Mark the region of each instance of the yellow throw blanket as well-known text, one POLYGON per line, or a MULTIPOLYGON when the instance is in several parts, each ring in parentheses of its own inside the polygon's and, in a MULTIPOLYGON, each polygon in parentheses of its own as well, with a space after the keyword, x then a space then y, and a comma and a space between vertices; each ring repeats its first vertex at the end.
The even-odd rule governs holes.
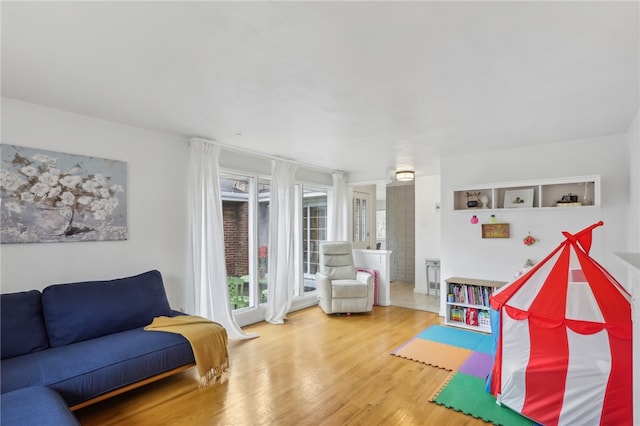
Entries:
POLYGON ((229 357, 227 347, 228 339, 226 330, 219 324, 202 317, 194 316, 181 316, 171 317, 161 316, 154 318, 152 323, 143 329, 150 331, 160 331, 180 334, 188 340, 191 345, 200 378, 200 387, 205 386, 213 380, 222 376, 229 368, 229 357))

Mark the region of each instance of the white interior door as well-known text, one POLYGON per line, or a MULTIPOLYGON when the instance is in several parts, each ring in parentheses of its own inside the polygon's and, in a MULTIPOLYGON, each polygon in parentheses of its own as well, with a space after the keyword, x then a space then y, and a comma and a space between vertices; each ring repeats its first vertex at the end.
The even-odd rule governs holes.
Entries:
POLYGON ((370 212, 371 208, 371 195, 368 193, 353 191, 353 204, 352 209, 353 213, 352 224, 353 233, 352 238, 354 249, 365 249, 371 246, 370 224, 371 218, 370 212))

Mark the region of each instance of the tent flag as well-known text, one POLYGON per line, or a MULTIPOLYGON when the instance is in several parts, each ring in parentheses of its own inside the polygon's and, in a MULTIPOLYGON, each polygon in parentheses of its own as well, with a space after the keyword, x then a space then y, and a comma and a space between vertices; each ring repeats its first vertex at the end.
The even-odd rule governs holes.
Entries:
POLYGON ((500 403, 545 426, 578 424, 609 425, 633 425, 632 384, 632 342, 631 295, 604 268, 589 256, 593 230, 604 224, 600 221, 574 234, 563 232, 565 240, 544 259, 512 282, 496 290, 490 298, 491 309, 496 313, 492 326, 495 348, 494 364, 486 386, 500 403))

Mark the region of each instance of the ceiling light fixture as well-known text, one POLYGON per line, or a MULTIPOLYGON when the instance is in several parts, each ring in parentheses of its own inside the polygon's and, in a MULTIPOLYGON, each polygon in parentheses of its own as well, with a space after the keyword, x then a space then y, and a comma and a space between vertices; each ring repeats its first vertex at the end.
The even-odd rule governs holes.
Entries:
POLYGON ((397 171, 396 174, 396 180, 399 181, 413 181, 414 179, 414 171, 397 171))

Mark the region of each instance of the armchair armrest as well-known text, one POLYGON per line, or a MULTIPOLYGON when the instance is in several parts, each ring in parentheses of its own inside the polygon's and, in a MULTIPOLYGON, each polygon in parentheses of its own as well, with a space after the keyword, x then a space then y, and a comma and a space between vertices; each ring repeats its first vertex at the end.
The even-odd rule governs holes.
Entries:
POLYGON ((320 273, 316 273, 316 287, 317 287, 319 303, 325 312, 330 311, 332 290, 331 285, 331 280, 325 275, 320 273))
POLYGON ((367 309, 370 310, 372 309, 375 297, 374 279, 373 275, 368 272, 362 271, 357 271, 356 280, 367 284, 367 309))
POLYGON ((365 283, 369 286, 373 286, 373 277, 370 273, 362 271, 358 271, 356 274, 356 280, 365 283))

